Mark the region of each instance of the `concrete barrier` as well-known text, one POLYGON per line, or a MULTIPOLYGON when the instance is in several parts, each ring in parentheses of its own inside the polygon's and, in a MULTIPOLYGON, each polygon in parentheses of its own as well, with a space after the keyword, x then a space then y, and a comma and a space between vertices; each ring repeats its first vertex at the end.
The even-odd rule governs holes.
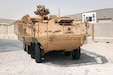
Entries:
POLYGON ((92 40, 92 37, 88 37, 87 39, 87 43, 113 43, 113 38, 105 37, 94 37, 94 40, 92 40))
POLYGON ((0 39, 13 39, 17 40, 18 38, 18 36, 14 34, 0 34, 0 39))

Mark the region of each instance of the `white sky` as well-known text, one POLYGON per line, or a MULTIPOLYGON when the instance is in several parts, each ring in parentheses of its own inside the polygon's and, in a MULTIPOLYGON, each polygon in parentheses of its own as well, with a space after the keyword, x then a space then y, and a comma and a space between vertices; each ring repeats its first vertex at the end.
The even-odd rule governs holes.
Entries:
POLYGON ((44 6, 50 10, 50 14, 55 15, 57 15, 58 11, 59 7, 60 8, 61 14, 62 16, 67 15, 75 14, 84 12, 89 11, 100 9, 107 8, 113 8, 113 0, 0 0, 0 18, 13 19, 19 19, 23 16, 27 14, 31 15, 32 17, 34 14, 35 9, 36 11, 36 5, 41 4, 46 5, 44 6))

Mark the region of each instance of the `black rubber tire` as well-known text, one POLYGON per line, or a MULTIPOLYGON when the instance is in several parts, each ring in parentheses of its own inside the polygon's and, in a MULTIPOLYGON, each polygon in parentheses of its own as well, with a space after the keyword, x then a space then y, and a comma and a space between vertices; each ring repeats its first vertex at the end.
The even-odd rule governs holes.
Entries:
POLYGON ((25 53, 27 51, 25 47, 24 49, 25 53))
POLYGON ((26 45, 23 41, 23 47, 25 52, 27 52, 26 45))
POLYGON ((64 52, 65 54, 65 56, 70 56, 71 54, 71 52, 64 52))
POLYGON ((35 59, 36 63, 41 63, 42 59, 41 61, 41 50, 40 45, 37 44, 35 47, 35 59))
POLYGON ((28 48, 27 53, 30 54, 31 54, 31 46, 28 45, 28 48))
POLYGON ((31 43, 31 58, 35 59, 35 43, 31 43))
POLYGON ((78 60, 80 59, 81 52, 80 47, 72 51, 72 58, 78 60))

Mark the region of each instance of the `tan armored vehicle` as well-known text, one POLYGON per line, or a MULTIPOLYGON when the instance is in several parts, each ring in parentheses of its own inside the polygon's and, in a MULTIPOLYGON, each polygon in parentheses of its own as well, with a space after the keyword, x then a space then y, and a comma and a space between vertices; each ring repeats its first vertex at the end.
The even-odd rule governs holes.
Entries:
POLYGON ((85 43, 86 39, 86 37, 90 35, 90 34, 87 33, 87 30, 89 27, 88 23, 77 23, 75 19, 72 19, 68 17, 62 17, 58 16, 58 17, 54 15, 46 16, 49 14, 49 10, 47 9, 42 5, 38 5, 37 7, 37 11, 34 12, 34 13, 39 16, 32 17, 28 15, 25 15, 22 19, 15 22, 15 32, 18 36, 19 39, 23 41, 24 50, 31 54, 31 57, 35 59, 37 63, 41 62, 41 58, 47 53, 51 51, 64 51, 65 55, 69 56, 72 55, 72 58, 75 59, 79 59, 80 57, 81 52, 80 51, 80 47, 85 43))

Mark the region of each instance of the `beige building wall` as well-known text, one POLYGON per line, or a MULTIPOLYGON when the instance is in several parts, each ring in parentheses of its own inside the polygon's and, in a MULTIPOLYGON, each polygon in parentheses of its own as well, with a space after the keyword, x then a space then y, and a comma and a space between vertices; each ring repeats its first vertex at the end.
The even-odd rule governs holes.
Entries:
POLYGON ((8 26, 8 32, 6 33, 10 34, 14 34, 14 25, 10 25, 12 26, 8 26))
POLYGON ((0 34, 6 34, 6 26, 1 25, 0 28, 0 34))
POLYGON ((111 20, 98 20, 98 23, 113 23, 113 21, 111 20))
POLYGON ((14 34, 14 25, 0 25, 0 39, 17 39, 17 35, 14 34))

